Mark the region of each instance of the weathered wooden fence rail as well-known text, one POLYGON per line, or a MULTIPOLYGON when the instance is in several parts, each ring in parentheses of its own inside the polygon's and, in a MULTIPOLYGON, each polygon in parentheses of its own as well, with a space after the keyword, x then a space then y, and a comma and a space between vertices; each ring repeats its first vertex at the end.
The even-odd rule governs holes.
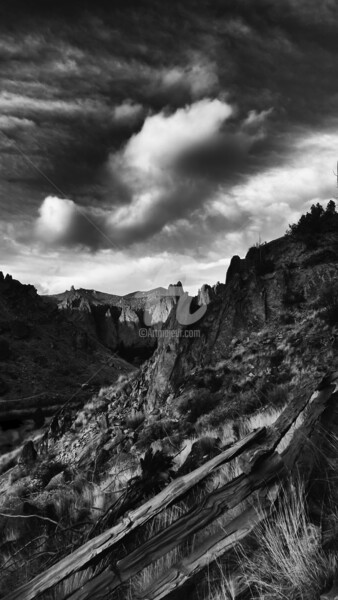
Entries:
POLYGON ((97 600, 104 598, 120 585, 139 573, 144 568, 187 540, 191 535, 204 529, 228 510, 237 506, 255 491, 260 489, 260 507, 251 507, 227 524, 225 528, 220 528, 187 557, 172 567, 141 596, 142 600, 160 600, 233 546, 253 530, 273 501, 285 477, 295 466, 304 444, 335 391, 338 380, 338 373, 334 373, 330 378, 326 378, 311 396, 305 392, 286 408, 274 425, 267 430, 262 428, 250 434, 194 471, 175 480, 162 491, 140 507, 131 512, 116 525, 88 542, 41 574, 6 596, 3 600, 33 600, 71 576, 87 569, 86 581, 80 588, 68 595, 60 595, 60 600, 97 600), (118 560, 113 570, 107 569, 99 573, 92 566, 108 555, 129 533, 145 524, 162 511, 176 502, 217 468, 240 455, 243 473, 225 485, 206 495, 204 499, 171 525, 161 531, 132 552, 118 560), (283 438, 287 442, 281 454, 276 451, 283 438))

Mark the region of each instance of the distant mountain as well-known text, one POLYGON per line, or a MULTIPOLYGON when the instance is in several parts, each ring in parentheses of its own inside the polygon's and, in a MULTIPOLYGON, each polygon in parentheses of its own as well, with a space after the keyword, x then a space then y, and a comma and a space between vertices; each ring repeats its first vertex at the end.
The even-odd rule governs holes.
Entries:
POLYGON ((167 289, 163 287, 158 287, 151 290, 145 291, 138 291, 127 294, 123 296, 122 297, 127 300, 127 299, 140 298, 144 298, 148 299, 153 298, 157 298, 165 295, 168 293, 168 289, 167 289))
POLYGON ((123 296, 106 293, 94 290, 76 289, 72 287, 71 289, 59 294, 47 296, 43 296, 44 300, 57 306, 59 310, 66 311, 69 318, 84 330, 97 337, 100 342, 112 350, 117 351, 121 356, 138 364, 151 356, 157 344, 156 335, 140 337, 140 328, 160 329, 167 320, 172 309, 176 303, 176 298, 163 287, 154 288, 148 291, 136 291, 123 296), (145 311, 147 311, 147 315, 145 319, 145 311))

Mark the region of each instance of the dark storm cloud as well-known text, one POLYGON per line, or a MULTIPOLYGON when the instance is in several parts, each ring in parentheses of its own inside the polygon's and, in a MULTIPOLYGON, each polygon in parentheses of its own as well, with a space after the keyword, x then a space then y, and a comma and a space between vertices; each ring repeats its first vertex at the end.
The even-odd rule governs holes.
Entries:
POLYGON ((189 247, 206 239, 203 232, 234 231, 241 223, 249 223, 251 207, 239 207, 234 216, 210 214, 213 199, 221 192, 231 194, 232 188, 267 170, 288 165, 294 146, 294 140, 327 126, 327 120, 336 117, 338 92, 336 52, 338 48, 338 8, 334 1, 288 0, 273 3, 267 0, 209 0, 163 3, 153 0, 113 2, 11 0, 2 3, 0 9, 0 124, 1 206, 7 220, 15 209, 38 219, 38 228, 32 228, 31 240, 37 234, 47 242, 43 229, 54 232, 53 245, 86 246, 94 250, 107 247, 108 240, 124 248, 163 235, 163 240, 173 239, 182 229, 181 220, 189 220, 193 227, 185 239, 189 247), (233 112, 203 137, 176 149, 175 138, 167 139, 172 151, 170 163, 157 164, 157 136, 140 144, 140 155, 151 150, 149 168, 129 163, 128 150, 158 114, 164 126, 186 106, 195 107, 202 99, 211 105, 215 98, 231 107, 233 112), (61 197, 58 188, 81 208, 53 200, 44 204, 46 196, 61 197), (53 214, 65 224, 65 232, 50 230, 53 214), (48 185, 48 178, 55 183, 56 189, 48 185))

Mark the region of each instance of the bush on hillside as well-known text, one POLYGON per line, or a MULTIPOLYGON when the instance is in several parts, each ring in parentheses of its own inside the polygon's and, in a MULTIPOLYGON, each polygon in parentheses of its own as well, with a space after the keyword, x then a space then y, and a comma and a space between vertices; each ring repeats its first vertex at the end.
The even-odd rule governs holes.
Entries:
POLYGON ((316 245, 315 235, 318 234, 338 230, 338 215, 336 211, 336 206, 334 201, 330 200, 324 210, 323 206, 319 203, 311 205, 310 211, 302 215, 297 223, 290 225, 287 234, 302 238, 306 243, 309 248, 315 249, 316 245))
POLYGON ((294 315, 291 313, 285 312, 280 315, 280 320, 283 325, 294 325, 296 320, 294 315))
POLYGON ((283 302, 284 306, 288 307, 289 306, 296 306, 306 302, 306 299, 303 291, 294 291, 288 290, 283 296, 283 302))
POLYGON ((321 316, 329 325, 334 325, 338 323, 338 283, 328 283, 322 290, 317 303, 317 308, 324 310, 321 316))
POLYGON ((183 415, 187 416, 187 417, 191 423, 195 423, 197 419, 201 416, 210 412, 217 407, 220 402, 222 398, 222 394, 218 392, 212 393, 207 389, 200 389, 193 398, 187 397, 182 399, 178 405, 178 411, 183 415))
POLYGON ((138 436, 138 445, 141 447, 147 447, 153 442, 160 440, 177 433, 177 422, 169 419, 162 419, 145 426, 138 436))

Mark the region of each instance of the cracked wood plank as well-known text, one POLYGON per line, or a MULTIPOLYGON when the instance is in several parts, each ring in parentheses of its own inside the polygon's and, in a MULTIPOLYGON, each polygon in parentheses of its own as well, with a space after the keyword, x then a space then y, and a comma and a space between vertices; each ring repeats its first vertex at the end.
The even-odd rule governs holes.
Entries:
POLYGON ((68 577, 90 566, 93 560, 104 556, 119 542, 132 531, 144 524, 160 512, 181 498, 188 491, 205 478, 218 467, 239 455, 253 443, 264 437, 266 428, 260 428, 236 443, 231 447, 190 473, 179 478, 170 483, 165 489, 141 506, 127 514, 119 523, 98 536, 90 540, 75 551, 48 569, 6 596, 3 600, 32 600, 39 597, 42 593, 50 589, 68 577))
POLYGON ((151 538, 138 548, 116 563, 114 571, 108 570, 98 575, 90 577, 89 581, 77 591, 69 596, 69 600, 87 600, 93 598, 97 599, 106 595, 134 576, 147 566, 156 561, 179 545, 183 543, 192 535, 205 528, 229 510, 237 506, 256 490, 263 490, 273 482, 279 482, 286 474, 285 466, 279 454, 274 453, 249 475, 243 474, 207 495, 203 500, 199 502, 183 516, 151 538))
POLYGON ((273 452, 288 433, 293 425, 297 425, 292 437, 295 441, 290 440, 289 444, 292 448, 286 461, 293 465, 297 455, 297 445, 301 446, 300 442, 302 436, 306 435, 305 429, 311 432, 314 423, 325 409, 331 397, 335 392, 337 388, 338 378, 338 372, 334 372, 322 380, 315 391, 312 395, 308 393, 307 386, 305 386, 301 395, 296 397, 287 406, 275 422, 269 429, 265 441, 261 444, 255 444, 247 451, 243 453, 240 459, 240 465, 243 471, 247 473, 251 471, 255 463, 273 452), (297 434, 298 428, 302 433, 297 434), (294 459, 291 458, 293 453, 294 459))

